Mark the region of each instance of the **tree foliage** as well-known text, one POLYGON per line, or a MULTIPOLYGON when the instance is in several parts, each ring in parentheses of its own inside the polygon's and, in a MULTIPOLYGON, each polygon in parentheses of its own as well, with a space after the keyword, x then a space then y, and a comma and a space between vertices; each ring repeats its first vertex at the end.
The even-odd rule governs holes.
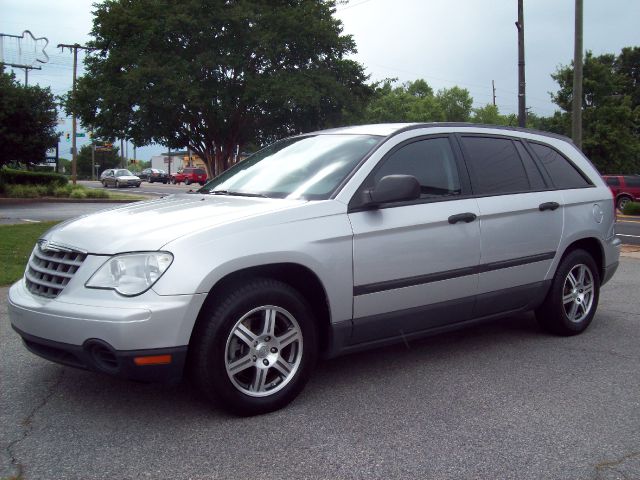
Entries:
POLYGON ((28 165, 42 162, 48 149, 54 147, 58 139, 55 129, 57 118, 56 100, 49 88, 42 88, 38 86, 22 86, 18 84, 14 74, 6 74, 3 68, 0 72, 0 165, 12 163, 22 163, 28 165))
POLYGON ((199 0, 108 0, 95 6, 91 46, 96 50, 85 59, 86 75, 78 81, 76 95, 68 98, 67 107, 79 115, 83 123, 104 138, 124 137, 141 146, 154 142, 173 148, 189 147, 206 161, 211 173, 217 174, 228 167, 235 148, 252 141, 261 143, 292 134, 342 124, 359 115, 373 90, 365 84, 367 78, 361 65, 344 57, 356 51, 352 36, 342 35, 341 22, 333 17, 335 2, 331 0, 244 0, 203 2, 199 0))
MULTIPOLYGON (((583 150, 602 173, 640 173, 640 47, 626 47, 619 55, 607 54, 596 56, 587 51, 584 61, 582 110, 583 124, 583 150)), ((573 100, 573 66, 560 66, 551 77, 559 83, 559 91, 552 95, 552 100, 563 110, 550 119, 549 126, 560 133, 570 134, 571 122, 570 116, 573 100)))
POLYGON ((468 90, 455 86, 449 89, 442 89, 435 93, 425 80, 421 79, 395 86, 395 79, 388 79, 375 85, 375 95, 366 108, 363 121, 367 123, 416 122, 470 122, 503 125, 513 125, 513 115, 506 116, 499 113, 498 107, 490 104, 473 110, 473 99, 468 90))
MULTIPOLYGON (((119 148, 115 146, 111 150, 107 151, 96 150, 95 154, 95 161, 94 165, 98 165, 98 174, 106 169, 118 167, 121 163, 121 159, 119 155, 119 148)), ((77 160, 77 174, 82 177, 91 177, 92 159, 92 146, 89 144, 85 144, 79 149, 77 160)))

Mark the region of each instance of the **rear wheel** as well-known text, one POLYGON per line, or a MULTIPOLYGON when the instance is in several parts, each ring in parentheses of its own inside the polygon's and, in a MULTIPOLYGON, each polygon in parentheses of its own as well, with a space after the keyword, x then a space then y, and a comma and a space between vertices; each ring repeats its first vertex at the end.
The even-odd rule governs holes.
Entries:
POLYGON ((553 333, 566 336, 578 334, 585 330, 591 322, 595 314, 599 298, 600 280, 597 267, 591 255, 586 251, 579 249, 572 251, 565 256, 558 267, 549 292, 543 304, 536 311, 536 316, 542 327, 553 333))
POLYGON ((194 335, 195 342, 192 346, 193 373, 199 386, 210 399, 230 412, 240 415, 253 415, 265 413, 284 407, 300 393, 310 376, 317 359, 317 335, 312 311, 303 297, 287 284, 271 279, 256 279, 233 290, 221 301, 208 308, 194 335))
POLYGON ((631 201, 631 198, 627 196, 622 196, 617 199, 617 207, 620 211, 624 210, 625 206, 631 201))

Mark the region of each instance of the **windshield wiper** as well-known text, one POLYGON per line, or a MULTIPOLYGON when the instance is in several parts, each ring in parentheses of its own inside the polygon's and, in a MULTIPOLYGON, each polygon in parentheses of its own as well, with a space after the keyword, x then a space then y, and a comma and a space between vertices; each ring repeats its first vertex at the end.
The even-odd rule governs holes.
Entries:
POLYGON ((238 196, 253 197, 270 198, 263 194, 258 193, 244 192, 225 190, 213 190, 208 192, 209 194, 214 195, 221 195, 238 196))

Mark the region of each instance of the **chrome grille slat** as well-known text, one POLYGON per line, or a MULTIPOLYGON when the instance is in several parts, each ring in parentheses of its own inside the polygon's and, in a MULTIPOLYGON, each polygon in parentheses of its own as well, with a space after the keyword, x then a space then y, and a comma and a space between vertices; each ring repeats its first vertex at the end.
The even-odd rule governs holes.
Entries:
POLYGON ((40 252, 38 248, 35 248, 33 254, 39 258, 44 261, 48 261, 70 265, 76 266, 80 266, 84 260, 84 257, 82 260, 78 261, 68 258, 64 258, 70 255, 78 255, 78 253, 59 252, 55 252, 54 256, 49 256, 40 252))
POLYGON ((72 278, 75 271, 71 273, 69 273, 57 270, 49 269, 44 267, 38 266, 37 266, 33 263, 29 265, 31 269, 43 274, 58 276, 68 278, 72 278))
POLYGON ((28 290, 33 294, 49 298, 54 298, 58 296, 71 279, 86 258, 86 253, 73 250, 67 247, 61 248, 52 244, 48 250, 43 250, 40 241, 34 249, 25 272, 25 280, 28 290))

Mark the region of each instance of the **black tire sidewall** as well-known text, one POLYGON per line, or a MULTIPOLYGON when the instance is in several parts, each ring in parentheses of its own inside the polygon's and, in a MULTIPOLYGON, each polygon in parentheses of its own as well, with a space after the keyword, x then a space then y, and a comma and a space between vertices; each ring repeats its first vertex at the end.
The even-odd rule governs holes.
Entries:
POLYGON ((598 268, 592 256, 584 250, 578 249, 570 252, 565 256, 558 267, 550 290, 545 302, 537 314, 540 321, 546 329, 554 333, 567 336, 581 333, 590 325, 596 312, 599 300, 600 277, 598 268), (579 264, 585 264, 589 269, 593 279, 593 301, 589 314, 579 322, 573 322, 567 317, 563 302, 564 283, 567 276, 572 269, 579 264))
POLYGON ((243 416, 267 413, 281 408, 288 404, 300 393, 310 376, 317 360, 318 351, 316 326, 311 309, 303 297, 287 284, 275 280, 265 279, 252 281, 236 290, 221 302, 211 307, 201 326, 194 356, 196 381, 207 396, 216 403, 232 413, 243 416), (295 318, 302 332, 303 342, 303 357, 294 378, 281 390, 267 397, 251 397, 238 390, 228 377, 225 365, 226 343, 232 328, 240 318, 253 309, 265 305, 274 305, 285 309, 295 318))

